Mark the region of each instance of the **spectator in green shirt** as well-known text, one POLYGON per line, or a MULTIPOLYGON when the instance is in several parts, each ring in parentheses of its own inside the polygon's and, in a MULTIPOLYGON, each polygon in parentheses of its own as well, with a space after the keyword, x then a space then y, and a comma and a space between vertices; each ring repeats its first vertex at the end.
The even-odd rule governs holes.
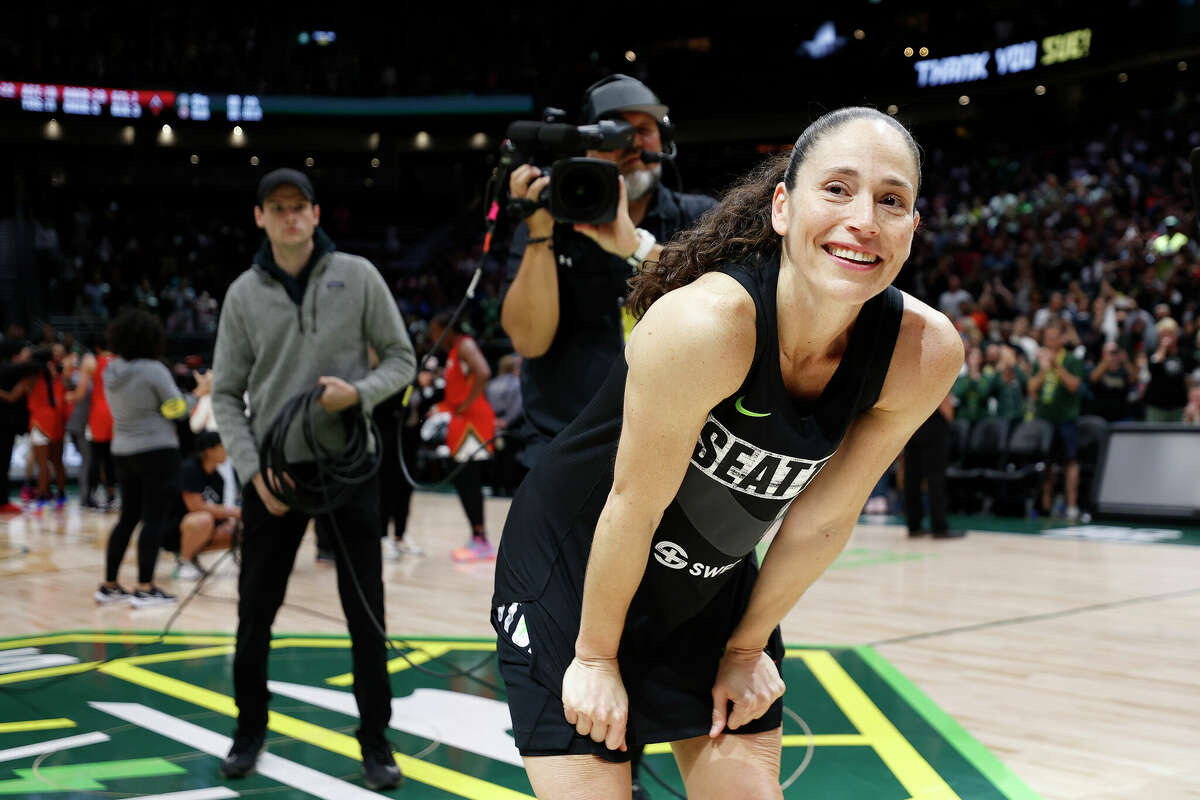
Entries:
POLYGON ((1011 346, 1001 345, 998 361, 991 377, 991 394, 996 400, 995 416, 1014 422, 1023 418, 1026 413, 1026 390, 1028 377, 1018 364, 1016 351, 1011 346))
POLYGON ((955 418, 965 419, 974 423, 988 415, 988 397, 990 396, 992 383, 991 378, 983 373, 983 352, 978 346, 973 346, 967 351, 965 372, 957 378, 951 390, 955 405, 955 418))
MULTIPOLYGON (((1052 461, 1063 466, 1064 482, 1068 520, 1073 522, 1079 519, 1078 497, 1079 467, 1077 460, 1078 442, 1078 419, 1080 412, 1080 391, 1085 370, 1084 364, 1067 350, 1064 344, 1063 322, 1055 320, 1044 329, 1043 346, 1038 350, 1037 363, 1027 387, 1035 418, 1049 421, 1054 426, 1054 440, 1052 448, 1052 461)), ((1054 470, 1048 470, 1043 486, 1041 509, 1044 514, 1049 515, 1054 485, 1054 470)))

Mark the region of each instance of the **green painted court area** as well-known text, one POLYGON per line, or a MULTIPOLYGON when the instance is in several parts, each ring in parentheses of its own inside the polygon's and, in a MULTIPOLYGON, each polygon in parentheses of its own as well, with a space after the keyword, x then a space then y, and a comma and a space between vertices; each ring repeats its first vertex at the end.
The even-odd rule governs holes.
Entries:
MULTIPOLYGON (((280 636, 274 641, 270 666, 273 696, 267 756, 260 760, 258 773, 240 782, 223 782, 217 771, 218 757, 228 749, 234 714, 231 680, 232 636, 175 633, 162 640, 154 634, 73 632, 0 640, 0 798, 140 798, 186 792, 180 799, 325 797, 332 798, 402 797, 411 800, 466 798, 508 800, 533 796, 511 739, 491 641, 429 638, 407 641, 391 663, 395 703, 390 737, 407 780, 402 788, 384 795, 366 791, 359 770, 348 644, 346 637, 280 636)), ((789 649, 783 676, 787 685, 782 774, 786 796, 872 800, 1028 799, 1038 796, 870 648, 797 647, 789 649)), ((645 763, 662 782, 647 773, 643 780, 654 798, 673 798, 683 787, 666 745, 649 747, 645 763)))
MULTIPOLYGON (((1096 519, 1086 523, 1069 523, 1062 519, 1002 517, 982 514, 960 515, 951 514, 947 517, 950 528, 979 532, 1015 534, 1061 539, 1073 539, 1106 542, 1144 544, 1168 544, 1200 547, 1200 527, 1173 522, 1151 523, 1135 523, 1114 519, 1096 519)), ((863 515, 859 523, 874 524, 905 525, 905 517, 894 515, 863 515)))

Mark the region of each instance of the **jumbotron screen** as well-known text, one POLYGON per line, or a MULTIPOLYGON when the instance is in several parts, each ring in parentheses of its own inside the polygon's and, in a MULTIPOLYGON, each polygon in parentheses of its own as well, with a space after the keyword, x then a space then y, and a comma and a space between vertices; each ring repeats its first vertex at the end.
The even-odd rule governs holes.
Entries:
POLYGON ((109 116, 114 118, 137 119, 144 116, 173 117, 180 119, 209 120, 216 111, 230 121, 259 121, 264 113, 256 96, 231 94, 221 96, 165 90, 125 89, 8 81, 0 81, 0 101, 19 101, 22 110, 36 112, 58 112, 86 116, 109 116))
POLYGON ((21 111, 130 119, 148 117, 175 120, 253 122, 275 115, 349 116, 402 116, 438 114, 521 114, 533 111, 532 95, 452 95, 421 97, 380 97, 260 96, 229 93, 219 94, 170 90, 126 89, 0 80, 0 109, 8 102, 18 103, 21 111))

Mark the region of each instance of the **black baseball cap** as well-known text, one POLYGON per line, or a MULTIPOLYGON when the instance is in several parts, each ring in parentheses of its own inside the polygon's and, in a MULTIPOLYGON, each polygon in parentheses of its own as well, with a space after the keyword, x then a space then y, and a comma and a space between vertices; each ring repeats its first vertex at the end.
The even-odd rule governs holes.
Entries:
POLYGON ((303 173, 297 170, 289 168, 280 168, 267 173, 259 182, 257 193, 258 206, 262 206, 268 196, 278 187, 282 185, 291 185, 296 187, 310 203, 314 202, 315 192, 310 179, 303 173))
POLYGON ((614 117, 623 112, 636 111, 647 113, 661 122, 667 118, 669 109, 648 86, 635 78, 620 73, 609 76, 595 83, 586 90, 581 115, 585 123, 594 123, 600 120, 614 117))

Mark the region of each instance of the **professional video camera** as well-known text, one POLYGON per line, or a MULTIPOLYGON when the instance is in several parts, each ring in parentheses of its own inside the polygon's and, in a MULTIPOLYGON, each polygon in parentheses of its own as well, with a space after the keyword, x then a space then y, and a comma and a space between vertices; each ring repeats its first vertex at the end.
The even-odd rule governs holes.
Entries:
POLYGON ((561 122, 567 117, 563 110, 549 108, 544 111, 544 121, 515 121, 509 127, 501 152, 509 163, 531 163, 539 166, 543 175, 550 175, 550 184, 537 201, 510 197, 507 206, 508 213, 520 220, 544 206, 558 222, 592 224, 610 222, 615 219, 619 198, 619 170, 615 162, 572 155, 586 150, 616 151, 634 147, 634 129, 624 120, 601 120, 595 123, 577 126, 561 122))

